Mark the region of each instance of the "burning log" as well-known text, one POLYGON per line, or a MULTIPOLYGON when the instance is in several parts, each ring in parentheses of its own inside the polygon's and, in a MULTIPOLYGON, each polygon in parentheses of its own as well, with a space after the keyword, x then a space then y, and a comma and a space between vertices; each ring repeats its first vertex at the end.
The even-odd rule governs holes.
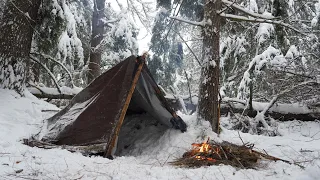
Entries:
POLYGON ((192 149, 184 153, 182 157, 170 163, 177 166, 188 167, 195 167, 217 165, 221 164, 230 165, 239 168, 256 168, 260 159, 266 159, 276 161, 280 160, 290 164, 290 162, 282 159, 278 158, 253 150, 253 146, 249 144, 245 144, 240 146, 224 141, 221 143, 213 142, 209 142, 209 138, 207 141, 199 144, 195 143, 192 144, 192 149))

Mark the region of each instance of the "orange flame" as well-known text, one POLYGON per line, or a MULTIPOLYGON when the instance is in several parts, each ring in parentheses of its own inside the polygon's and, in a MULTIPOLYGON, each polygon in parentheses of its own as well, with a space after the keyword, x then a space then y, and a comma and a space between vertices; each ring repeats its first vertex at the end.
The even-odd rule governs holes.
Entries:
POLYGON ((205 142, 206 143, 202 143, 202 147, 201 145, 199 152, 208 152, 209 150, 210 145, 205 142))
MULTIPOLYGON (((204 143, 199 144, 195 143, 192 144, 194 153, 197 154, 195 153, 209 154, 211 152, 217 153, 218 150, 215 151, 211 146, 209 143, 209 137, 208 140, 203 142, 204 143)), ((216 161, 215 159, 206 157, 202 155, 196 155, 195 158, 199 160, 206 160, 215 162, 216 161)))

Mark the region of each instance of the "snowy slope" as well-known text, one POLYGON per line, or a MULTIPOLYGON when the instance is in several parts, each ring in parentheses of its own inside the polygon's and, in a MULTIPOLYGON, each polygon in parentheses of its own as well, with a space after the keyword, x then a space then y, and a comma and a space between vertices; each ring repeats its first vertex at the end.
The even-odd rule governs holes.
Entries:
POLYGON ((307 122, 301 123, 297 121, 281 123, 278 129, 284 136, 274 137, 269 137, 239 133, 244 141, 254 143, 258 150, 264 149, 271 155, 292 161, 306 161, 306 163, 302 163, 306 169, 280 162, 273 162, 263 163, 263 166, 256 170, 251 169, 245 170, 238 170, 230 166, 223 165, 190 169, 173 167, 167 163, 178 157, 191 147, 191 143, 196 142, 201 142, 201 136, 209 136, 217 141, 222 140, 226 140, 237 143, 242 143, 237 132, 224 129, 219 139, 210 130, 209 124, 205 122, 201 125, 197 125, 196 117, 181 115, 187 123, 189 128, 185 134, 175 130, 168 130, 158 141, 150 142, 150 146, 141 155, 137 156, 118 157, 114 160, 110 160, 100 157, 85 157, 78 153, 71 153, 65 150, 59 149, 52 149, 48 150, 28 147, 22 144, 20 140, 28 137, 32 134, 39 132, 45 118, 51 116, 54 112, 43 112, 40 110, 58 110, 55 106, 39 100, 31 95, 21 98, 14 92, 0 89, 0 179, 236 179, 309 179, 319 179, 320 175, 320 122, 307 122), (301 149, 307 152, 300 152, 301 149))

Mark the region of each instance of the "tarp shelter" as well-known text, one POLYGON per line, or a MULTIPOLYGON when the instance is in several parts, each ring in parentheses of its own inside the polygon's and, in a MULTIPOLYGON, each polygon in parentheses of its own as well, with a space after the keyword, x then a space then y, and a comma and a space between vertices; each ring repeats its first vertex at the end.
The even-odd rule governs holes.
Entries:
POLYGON ((144 123, 134 118, 126 118, 131 115, 148 114, 156 121, 148 125, 156 129, 157 127, 166 129, 171 128, 179 129, 183 132, 186 131, 186 125, 180 117, 176 115, 165 99, 156 83, 152 77, 144 61, 144 56, 131 56, 98 77, 72 99, 69 105, 52 117, 48 119, 45 134, 41 137, 41 141, 47 142, 59 145, 88 145, 106 143, 106 151, 105 156, 110 156, 114 154, 121 141, 130 138, 125 136, 130 134, 139 123, 144 123), (129 128, 124 128, 125 124, 131 124, 129 128), (122 129, 128 129, 123 133, 122 129))

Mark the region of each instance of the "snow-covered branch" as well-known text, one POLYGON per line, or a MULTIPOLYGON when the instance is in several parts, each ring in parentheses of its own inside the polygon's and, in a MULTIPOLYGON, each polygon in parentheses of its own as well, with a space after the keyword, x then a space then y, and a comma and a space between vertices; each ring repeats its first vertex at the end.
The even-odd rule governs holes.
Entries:
POLYGON ((54 58, 48 55, 40 53, 31 53, 29 54, 35 55, 39 55, 46 59, 50 60, 60 65, 67 73, 70 79, 72 86, 74 87, 72 74, 70 72, 63 64, 54 58))
POLYGON ((173 16, 169 17, 172 19, 173 19, 186 23, 197 26, 204 26, 204 22, 202 21, 199 22, 187 20, 179 17, 173 16))
POLYGON ((37 63, 46 70, 52 79, 59 93, 61 93, 61 90, 59 84, 58 86, 58 82, 53 74, 47 67, 47 66, 42 63, 36 58, 32 56, 30 56, 31 60, 32 60, 37 63))
POLYGON ((263 67, 268 63, 272 65, 280 65, 285 66, 286 60, 279 50, 271 46, 269 46, 267 50, 260 54, 255 56, 249 64, 248 68, 244 73, 243 77, 240 83, 238 90, 238 98, 242 98, 246 97, 249 90, 248 87, 253 80, 253 77, 252 77, 255 72, 260 72, 263 67))
POLYGON ((244 106, 248 103, 246 101, 241 99, 235 98, 224 97, 222 101, 225 102, 229 103, 230 102, 238 103, 243 105, 244 106))
MULTIPOLYGON (((262 115, 267 116, 265 115, 273 117, 272 118, 286 121, 296 119, 309 121, 307 120, 314 120, 319 119, 316 117, 319 117, 320 113, 320 109, 318 108, 310 108, 306 105, 302 105, 298 103, 278 103, 275 105, 270 106, 270 103, 274 101, 272 100, 269 102, 263 102, 253 101, 253 117, 260 112, 261 114, 265 109, 270 108, 262 115)), ((229 112, 243 114, 247 107, 247 102, 244 100, 239 99, 235 98, 224 97, 222 100, 221 109, 221 114, 227 115, 229 112)), ((296 85, 292 88, 296 88, 298 86, 304 86, 301 84, 296 85)), ((311 86, 312 85, 311 81, 307 81, 306 85, 310 85, 308 84, 309 82, 311 86)))
POLYGON ((274 21, 276 20, 263 19, 246 17, 242 16, 235 15, 231 14, 221 13, 220 16, 227 18, 232 19, 236 21, 244 21, 258 23, 267 23, 279 25, 283 26, 292 30, 301 34, 306 35, 308 35, 304 33, 289 24, 285 23, 284 23, 280 20, 274 21))
MULTIPOLYGON (((233 2, 226 0, 222 0, 222 3, 226 4, 226 5, 231 7, 239 11, 252 17, 264 19, 273 19, 276 17, 270 16, 268 16, 252 12, 238 5, 233 2)), ((223 12, 218 12, 218 14, 220 14, 223 12)))
POLYGON ((82 88, 78 88, 76 87, 72 88, 64 86, 60 87, 60 92, 55 88, 43 87, 35 86, 31 85, 31 87, 27 87, 28 91, 38 98, 57 99, 71 99, 78 93, 82 90, 82 88))

